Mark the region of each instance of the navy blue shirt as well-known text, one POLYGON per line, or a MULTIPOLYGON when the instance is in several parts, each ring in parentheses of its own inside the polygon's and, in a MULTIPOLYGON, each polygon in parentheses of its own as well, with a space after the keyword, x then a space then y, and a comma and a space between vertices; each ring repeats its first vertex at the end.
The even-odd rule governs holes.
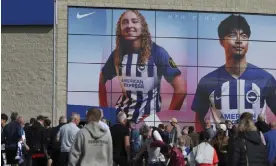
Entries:
POLYGON ((221 119, 230 120, 235 123, 243 112, 251 112, 254 116, 255 121, 259 113, 264 113, 267 105, 275 115, 276 113, 276 81, 274 77, 269 73, 262 69, 249 63, 246 69, 239 78, 235 78, 229 74, 225 68, 225 65, 222 66, 210 73, 204 76, 200 81, 197 87, 196 93, 192 105, 192 110, 202 112, 206 114, 210 107, 213 114, 214 120, 216 122, 220 122, 221 119))
POLYGON ((4 140, 6 147, 8 146, 12 146, 17 145, 18 141, 22 138, 22 126, 17 121, 13 121, 9 123, 4 127, 3 133, 4 135, 4 140))

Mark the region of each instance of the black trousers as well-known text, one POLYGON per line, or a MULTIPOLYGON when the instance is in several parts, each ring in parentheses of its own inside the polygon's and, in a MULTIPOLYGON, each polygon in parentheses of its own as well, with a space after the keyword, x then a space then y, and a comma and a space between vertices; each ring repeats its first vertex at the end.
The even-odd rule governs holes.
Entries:
POLYGON ((124 157, 115 157, 113 158, 113 162, 114 162, 116 166, 118 165, 121 166, 128 166, 127 157, 123 156, 124 157))
POLYGON ((61 152, 60 155, 60 161, 59 159, 60 163, 60 166, 68 166, 69 156, 69 152, 61 152))
POLYGON ((7 164, 18 164, 18 160, 15 159, 15 157, 17 154, 17 146, 15 147, 8 147, 7 149, 7 146, 5 150, 6 154, 6 160, 7 164))
POLYGON ((52 166, 60 166, 60 152, 61 154, 60 150, 54 150, 51 152, 52 166))

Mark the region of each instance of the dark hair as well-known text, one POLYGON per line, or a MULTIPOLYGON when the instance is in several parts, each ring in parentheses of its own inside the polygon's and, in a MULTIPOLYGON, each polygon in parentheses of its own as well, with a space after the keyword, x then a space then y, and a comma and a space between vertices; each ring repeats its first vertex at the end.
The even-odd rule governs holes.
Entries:
POLYGON ((129 128, 132 126, 130 125, 134 123, 135 124, 136 124, 134 120, 127 120, 126 126, 129 128))
POLYGON ((159 123, 158 128, 162 129, 166 129, 165 128, 164 124, 160 124, 159 123))
POLYGON ((35 118, 31 118, 30 120, 30 124, 32 124, 36 121, 35 118))
POLYGON ((44 121, 44 125, 47 127, 51 125, 51 120, 49 119, 45 119, 44 121))
POLYGON ((37 117, 38 122, 40 120, 45 120, 44 116, 40 115, 38 116, 37 117))
POLYGON ((202 133, 201 131, 199 135, 201 136, 199 138, 201 142, 206 142, 210 140, 210 136, 208 132, 206 131, 202 131, 202 133))
POLYGON ((16 112, 12 112, 10 117, 12 121, 17 120, 18 116, 18 113, 16 112))
POLYGON ((232 14, 229 16, 220 23, 218 27, 218 35, 220 39, 222 39, 227 35, 233 31, 235 29, 239 29, 243 30, 244 33, 248 35, 249 38, 251 34, 251 30, 250 27, 248 23, 244 17, 240 15, 236 15, 232 14))
POLYGON ((28 127, 30 124, 31 123, 25 123, 25 127, 28 127))
POLYGON ((189 134, 190 133, 194 132, 194 127, 193 126, 189 126, 188 129, 189 134))
POLYGON ((6 114, 2 113, 1 116, 1 120, 3 120, 7 121, 8 120, 8 116, 6 114))

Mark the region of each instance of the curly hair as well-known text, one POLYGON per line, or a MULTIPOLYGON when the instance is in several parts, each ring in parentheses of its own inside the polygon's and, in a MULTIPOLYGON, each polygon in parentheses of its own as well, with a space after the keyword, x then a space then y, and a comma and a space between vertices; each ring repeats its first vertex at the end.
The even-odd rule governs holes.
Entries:
POLYGON ((121 34, 121 20, 125 13, 130 11, 136 14, 138 18, 139 18, 142 25, 141 44, 141 58, 140 58, 138 63, 142 64, 146 63, 146 62, 150 56, 151 52, 151 35, 149 31, 148 25, 146 21, 144 16, 137 10, 127 10, 122 14, 117 22, 116 31, 116 46, 115 51, 114 62, 115 66, 120 66, 118 65, 122 63, 123 55, 122 53, 124 49, 123 47, 125 46, 121 45, 121 44, 124 39, 122 35, 121 34))

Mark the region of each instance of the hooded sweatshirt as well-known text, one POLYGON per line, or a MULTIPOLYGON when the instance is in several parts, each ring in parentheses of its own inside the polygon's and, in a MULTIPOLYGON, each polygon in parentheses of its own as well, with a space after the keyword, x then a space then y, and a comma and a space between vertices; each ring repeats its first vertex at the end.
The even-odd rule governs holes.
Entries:
POLYGON ((69 162, 68 166, 112 166, 113 164, 113 157, 112 140, 110 132, 109 132, 103 127, 98 123, 94 123, 88 124, 78 132, 75 139, 70 151, 69 156, 69 162))
POLYGON ((260 134, 258 131, 249 131, 247 132, 239 133, 239 135, 235 140, 233 146, 229 149, 230 151, 228 152, 229 157, 228 161, 230 162, 230 166, 244 166, 248 165, 253 166, 267 166, 268 164, 267 158, 267 154, 265 146, 262 142, 260 134))

